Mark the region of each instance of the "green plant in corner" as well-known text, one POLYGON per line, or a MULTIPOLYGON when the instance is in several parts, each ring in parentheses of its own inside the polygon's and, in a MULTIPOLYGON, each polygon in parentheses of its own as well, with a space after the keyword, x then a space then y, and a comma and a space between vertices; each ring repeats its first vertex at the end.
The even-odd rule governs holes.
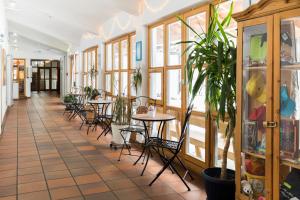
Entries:
POLYGON ((136 95, 137 93, 138 87, 140 87, 142 83, 142 78, 141 67, 138 67, 135 71, 133 75, 132 82, 134 87, 136 91, 136 95))
POLYGON ((131 108, 130 104, 128 100, 128 98, 119 96, 118 95, 115 102, 114 119, 114 124, 117 125, 128 125, 131 117, 131 108))
POLYGON ((220 179, 227 179, 227 155, 231 140, 233 136, 236 123, 236 48, 234 42, 229 38, 233 38, 230 34, 225 32, 225 28, 229 26, 233 9, 233 5, 232 3, 229 12, 225 18, 221 21, 219 19, 218 8, 214 7, 207 32, 198 33, 187 23, 184 20, 180 19, 185 26, 195 34, 195 39, 191 41, 184 41, 180 42, 187 45, 185 52, 187 55, 187 59, 185 68, 186 72, 186 80, 188 85, 192 103, 197 94, 198 94, 201 87, 206 81, 206 92, 205 90, 206 101, 208 105, 208 115, 212 115, 212 110, 217 112, 216 122, 219 127, 219 120, 228 121, 225 134, 226 138, 222 158, 223 158, 220 179))

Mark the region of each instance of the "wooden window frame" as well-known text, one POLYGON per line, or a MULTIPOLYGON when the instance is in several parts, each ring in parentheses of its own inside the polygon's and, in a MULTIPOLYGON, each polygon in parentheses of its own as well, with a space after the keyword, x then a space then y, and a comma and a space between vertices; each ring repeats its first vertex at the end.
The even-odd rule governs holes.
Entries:
MULTIPOLYGON (((105 59, 104 63, 105 67, 105 75, 107 74, 111 74, 111 92, 106 93, 110 96, 117 96, 113 94, 114 88, 114 73, 118 73, 119 78, 118 89, 118 95, 122 95, 122 87, 121 89, 122 83, 121 79, 122 77, 122 72, 126 72, 127 74, 127 95, 125 96, 131 97, 131 87, 130 89, 131 84, 130 75, 136 70, 131 67, 132 51, 132 45, 136 45, 135 44, 131 44, 131 37, 137 33, 133 32, 118 37, 105 42, 105 49, 104 47, 105 55, 104 57, 105 59), (127 42, 127 67, 126 69, 122 69, 122 48, 121 44, 125 39, 127 42), (114 44, 116 44, 117 42, 119 47, 118 52, 119 62, 118 69, 114 69, 114 44), (110 58, 112 61, 112 67, 109 71, 107 68, 107 54, 108 56, 107 50, 107 46, 111 44, 112 46, 111 53, 112 57, 110 58)), ((105 77, 104 88, 105 90, 106 88, 106 79, 105 77)))
POLYGON ((95 88, 97 88, 98 82, 97 78, 98 76, 98 45, 87 48, 87 49, 84 50, 82 56, 83 54, 83 67, 82 80, 83 86, 91 86, 89 85, 88 70, 89 70, 88 67, 89 63, 88 62, 89 59, 88 58, 89 54, 91 56, 90 61, 92 61, 92 56, 94 51, 95 55, 95 67, 96 73, 94 78, 95 80, 95 88), (84 79, 85 75, 86 77, 86 82, 84 79), (85 53, 88 56, 86 57, 85 58, 85 53))

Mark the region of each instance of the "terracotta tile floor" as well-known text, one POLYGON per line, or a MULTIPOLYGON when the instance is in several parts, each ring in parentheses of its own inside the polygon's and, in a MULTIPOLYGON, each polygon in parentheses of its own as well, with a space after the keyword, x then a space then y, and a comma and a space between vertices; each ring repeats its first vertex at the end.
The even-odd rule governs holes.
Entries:
POLYGON ((86 127, 79 131, 79 120, 68 121, 63 114, 64 107, 56 96, 45 93, 35 94, 31 99, 16 101, 13 107, 9 110, 4 132, 0 140, 0 200, 9 200, 13 199, 28 200, 66 199, 109 200, 119 199, 123 200, 148 199, 170 199, 205 200, 206 196, 199 175, 195 175, 196 180, 189 182, 192 191, 188 192, 178 177, 167 170, 152 187, 147 186, 162 165, 154 159, 150 160, 149 164, 144 176, 140 176, 143 165, 139 164, 135 166, 132 165, 136 157, 124 156, 119 163, 118 159, 119 151, 109 149, 110 136, 102 137, 98 142, 96 138, 100 130, 86 135, 86 127))

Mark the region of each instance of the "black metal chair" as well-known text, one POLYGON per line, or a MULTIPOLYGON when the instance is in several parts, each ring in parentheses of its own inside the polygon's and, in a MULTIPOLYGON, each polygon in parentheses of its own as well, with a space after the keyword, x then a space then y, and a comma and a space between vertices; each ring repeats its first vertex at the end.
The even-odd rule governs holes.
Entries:
POLYGON ((176 173, 188 189, 190 192, 190 188, 187 184, 184 179, 187 174, 189 175, 192 180, 193 180, 193 178, 191 174, 184 164, 183 163, 178 156, 184 143, 186 136, 188 125, 192 111, 192 105, 190 105, 187 110, 185 116, 184 122, 181 131, 180 137, 178 141, 176 141, 168 140, 157 137, 150 137, 147 145, 152 149, 154 149, 160 156, 161 157, 163 156, 165 163, 163 167, 149 185, 150 186, 156 181, 165 170, 169 167, 176 173), (182 166, 186 171, 184 175, 185 176, 181 176, 177 169, 175 167, 174 162, 176 158, 179 162, 180 166, 182 166), (162 150, 162 152, 167 149, 172 156, 167 157, 165 153, 160 153, 162 150))
MULTIPOLYGON (((138 155, 133 155, 131 152, 131 145, 129 140, 128 142, 128 133, 130 137, 132 133, 136 133, 139 134, 144 135, 145 129, 144 125, 139 122, 137 122, 133 120, 131 120, 129 126, 120 130, 120 133, 123 140, 123 142, 120 154, 118 159, 120 162, 122 154, 123 155, 127 155, 136 156, 138 155), (124 154, 123 151, 125 147, 128 151, 128 154, 124 154)), ((150 106, 156 107, 156 100, 146 96, 138 96, 140 97, 135 97, 130 100, 131 110, 131 114, 143 114, 148 112, 150 106)))

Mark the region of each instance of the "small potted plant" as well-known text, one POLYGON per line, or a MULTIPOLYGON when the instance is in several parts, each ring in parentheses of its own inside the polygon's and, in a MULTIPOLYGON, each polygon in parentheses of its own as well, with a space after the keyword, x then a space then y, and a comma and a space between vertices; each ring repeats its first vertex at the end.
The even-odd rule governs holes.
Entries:
POLYGON ((206 81, 206 90, 205 94, 208 107, 207 114, 212 116, 212 113, 216 113, 216 121, 218 126, 220 120, 224 121, 228 121, 225 134, 225 141, 222 159, 222 167, 220 168, 214 167, 206 169, 202 173, 204 178, 207 196, 207 200, 231 200, 235 199, 235 184, 234 171, 227 169, 227 156, 231 140, 232 136, 233 138, 236 121, 236 48, 234 42, 230 40, 229 34, 225 32, 225 28, 229 26, 233 8, 232 3, 228 15, 221 21, 219 21, 219 16, 218 9, 214 7, 213 12, 207 32, 202 33, 198 33, 184 21, 180 19, 196 36, 194 40, 181 42, 188 45, 186 52, 187 54, 186 72, 187 76, 187 81, 192 102, 202 86, 206 81), (194 77, 196 73, 198 77, 194 77))
POLYGON ((133 75, 132 82, 133 85, 136 91, 136 96, 138 92, 138 88, 141 86, 142 82, 142 78, 141 67, 138 67, 135 71, 133 75))
POLYGON ((112 144, 115 145, 123 144, 124 141, 123 140, 120 134, 120 129, 127 127, 130 121, 131 113, 130 102, 129 104, 128 98, 119 96, 118 95, 114 104, 114 116, 113 121, 111 125, 112 131, 112 144))

